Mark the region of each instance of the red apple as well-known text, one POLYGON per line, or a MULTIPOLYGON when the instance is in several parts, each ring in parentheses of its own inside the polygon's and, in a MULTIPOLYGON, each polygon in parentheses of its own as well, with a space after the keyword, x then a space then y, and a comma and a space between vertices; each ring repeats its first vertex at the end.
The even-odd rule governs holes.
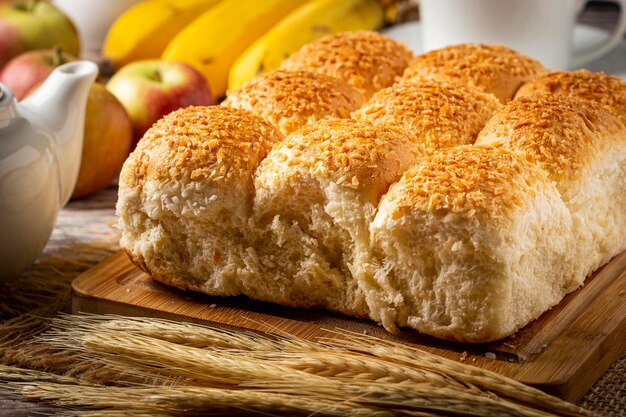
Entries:
POLYGON ((0 82, 8 86, 18 100, 23 99, 30 90, 47 78, 50 73, 58 66, 77 59, 70 55, 62 52, 60 48, 40 50, 27 52, 17 56, 0 69, 0 82))
POLYGON ((182 62, 159 60, 142 60, 127 65, 121 68, 108 82, 107 87, 122 103, 130 116, 133 126, 133 134, 135 141, 139 140, 152 124, 165 115, 179 108, 194 105, 211 105, 215 103, 202 75, 190 66, 182 62))
POLYGON ((71 55, 77 56, 79 52, 79 39, 78 34, 72 22, 58 9, 48 1, 30 0, 15 0, 7 2, 0 2, 0 68, 12 58, 25 51, 50 48, 58 46, 71 55))

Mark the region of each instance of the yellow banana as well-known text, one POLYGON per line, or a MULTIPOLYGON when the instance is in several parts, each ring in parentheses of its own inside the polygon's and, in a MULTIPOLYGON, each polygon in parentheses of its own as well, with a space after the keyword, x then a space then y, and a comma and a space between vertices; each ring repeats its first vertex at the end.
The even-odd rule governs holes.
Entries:
POLYGON ((225 93, 228 80, 228 74, 231 66, 238 56, 249 46, 285 16, 306 2, 306 0, 239 0, 235 1, 224 1, 206 12, 190 24, 175 37, 167 47, 162 56, 163 59, 183 61, 191 65, 203 74, 213 95, 218 98, 225 93))
POLYGON ((283 60, 304 45, 326 34, 344 31, 374 29, 381 27, 383 23, 383 11, 378 0, 314 0, 302 6, 287 16, 246 50, 237 60, 230 70, 228 88, 232 90, 237 88, 250 79, 262 73, 278 68, 283 60))
POLYGON ((218 4, 221 0, 149 0, 139 3, 126 11, 114 22, 107 35, 103 48, 103 56, 112 61, 117 68, 132 61, 159 57, 169 42, 186 26, 205 11, 218 4))

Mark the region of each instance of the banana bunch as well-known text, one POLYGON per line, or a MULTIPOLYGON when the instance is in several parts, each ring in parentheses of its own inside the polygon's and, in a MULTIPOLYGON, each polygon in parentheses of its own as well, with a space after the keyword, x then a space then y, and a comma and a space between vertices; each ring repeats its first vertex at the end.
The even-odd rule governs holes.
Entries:
POLYGON ((226 92, 229 70, 240 54, 284 17, 300 6, 306 3, 306 0, 240 0, 232 1, 226 0, 203 14, 190 24, 171 41, 162 55, 163 59, 183 61, 190 64, 203 74, 214 97, 220 97, 226 92))
POLYGON ((254 43, 239 57, 230 70, 228 88, 232 90, 237 88, 247 81, 263 73, 277 69, 283 60, 306 44, 326 34, 346 31, 374 29, 380 28, 383 23, 383 11, 378 0, 314 0, 302 6, 282 20, 254 43))
POLYGON ((133 61, 159 57, 173 38, 184 28, 204 12, 223 0, 146 0, 130 8, 117 19, 111 27, 104 44, 102 54, 118 68, 133 61))
POLYGON ((103 48, 103 55, 112 61, 116 67, 138 60, 159 58, 186 62, 203 74, 214 97, 223 96, 227 88, 233 89, 257 75, 277 68, 284 59, 305 44, 328 33, 353 30, 376 29, 384 24, 384 8, 380 2, 397 0, 145 0, 130 9, 115 22, 109 32, 103 48))

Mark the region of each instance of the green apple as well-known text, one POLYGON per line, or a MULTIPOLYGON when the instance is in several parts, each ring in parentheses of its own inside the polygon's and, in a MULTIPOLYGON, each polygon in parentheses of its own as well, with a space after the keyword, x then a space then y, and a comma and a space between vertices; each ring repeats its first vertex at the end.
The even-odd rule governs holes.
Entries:
POLYGON ((48 1, 38 0, 15 0, 7 2, 0 2, 0 68, 12 58, 23 52, 36 49, 45 49, 59 46, 63 51, 75 56, 79 55, 79 39, 78 34, 72 22, 58 9, 48 1))
POLYGON ((62 52, 59 47, 54 49, 45 49, 26 52, 15 57, 0 69, 0 82, 8 86, 18 100, 23 99, 28 92, 36 85, 46 79, 55 68, 67 62, 76 60, 76 58, 68 54, 62 52))
POLYGON ((215 103, 203 77, 199 72, 187 64, 175 61, 157 60, 141 60, 124 66, 109 80, 107 87, 120 101, 124 106, 132 121, 135 142, 137 142, 152 125, 163 116, 179 108, 194 105, 210 105, 215 103))

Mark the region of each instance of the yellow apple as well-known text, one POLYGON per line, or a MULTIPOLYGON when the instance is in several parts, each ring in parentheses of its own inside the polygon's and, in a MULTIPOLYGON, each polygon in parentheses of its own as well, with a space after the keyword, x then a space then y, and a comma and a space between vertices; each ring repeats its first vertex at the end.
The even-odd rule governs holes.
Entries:
POLYGON ((37 0, 13 0, 0 2, 0 68, 12 58, 25 51, 50 48, 58 46, 71 55, 77 56, 79 52, 79 39, 78 34, 71 20, 67 17, 49 1, 37 0))
POLYGON ((74 199, 84 197, 94 193, 108 186, 119 171, 129 153, 132 142, 132 126, 129 118, 122 104, 100 83, 94 83, 89 94, 87 103, 82 156, 79 176, 72 197, 74 199))

